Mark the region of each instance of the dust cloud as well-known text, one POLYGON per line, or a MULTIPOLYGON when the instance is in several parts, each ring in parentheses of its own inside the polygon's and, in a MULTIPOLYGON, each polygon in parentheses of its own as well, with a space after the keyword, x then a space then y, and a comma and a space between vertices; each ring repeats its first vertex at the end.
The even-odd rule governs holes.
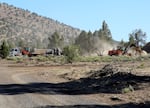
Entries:
POLYGON ((96 55, 103 56, 104 56, 108 55, 108 51, 113 49, 117 48, 118 44, 116 43, 111 42, 104 40, 98 40, 98 38, 95 42, 95 45, 94 46, 96 50, 94 51, 98 54, 96 55))

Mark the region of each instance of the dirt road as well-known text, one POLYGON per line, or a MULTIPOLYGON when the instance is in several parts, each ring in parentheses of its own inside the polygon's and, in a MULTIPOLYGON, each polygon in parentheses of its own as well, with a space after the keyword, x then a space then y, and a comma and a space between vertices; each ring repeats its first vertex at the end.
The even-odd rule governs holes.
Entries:
POLYGON ((0 108, 34 108, 42 106, 48 106, 46 105, 53 106, 64 106, 68 105, 72 106, 75 105, 94 105, 103 104, 105 103, 101 103, 95 98, 87 98, 90 96, 84 95, 70 95, 64 94, 57 92, 56 94, 56 89, 64 89, 62 88, 56 88, 55 85, 56 84, 60 81, 53 73, 54 69, 56 72, 57 68, 56 66, 55 68, 49 67, 42 68, 40 67, 14 67, 9 67, 7 63, 5 64, 4 62, 0 62, 0 108), (50 79, 46 80, 44 79, 46 78, 45 73, 47 73, 50 77, 51 75, 50 79))
MULTIPOLYGON (((101 81, 101 80, 96 78, 91 80, 87 78, 82 80, 82 76, 86 75, 85 72, 89 72, 91 70, 97 69, 101 69, 106 63, 98 63, 67 65, 39 65, 35 64, 31 66, 25 63, 21 64, 17 63, 14 64, 13 62, 0 60, 0 108, 144 108, 149 108, 150 104, 150 71, 149 73, 150 68, 149 61, 143 63, 139 62, 124 63, 115 65, 115 67, 121 67, 126 70, 135 69, 133 73, 138 76, 132 76, 133 79, 127 79, 127 74, 120 79, 116 80, 116 76, 111 78, 111 82, 116 81, 122 81, 119 83, 129 82, 134 85, 139 84, 141 88, 129 93, 121 94, 114 92, 113 91, 113 83, 108 86, 110 90, 109 92, 106 87, 101 86, 105 80, 107 85, 109 82, 107 79, 108 77, 101 81), (77 78, 80 80, 73 80, 77 78), (130 69, 125 69, 128 67, 130 69), (125 80, 120 80, 124 78, 125 80)), ((119 84, 118 82, 114 83, 115 84, 119 84)))

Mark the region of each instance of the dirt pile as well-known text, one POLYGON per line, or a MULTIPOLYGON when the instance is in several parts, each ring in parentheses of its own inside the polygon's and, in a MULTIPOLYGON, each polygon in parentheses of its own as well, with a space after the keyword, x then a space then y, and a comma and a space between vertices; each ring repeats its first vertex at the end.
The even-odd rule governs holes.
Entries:
POLYGON ((80 71, 78 70, 74 70, 71 72, 60 75, 59 77, 61 77, 68 80, 77 80, 83 78, 89 78, 87 77, 93 78, 97 78, 107 76, 109 76, 113 74, 118 72, 119 71, 118 68, 115 67, 115 66, 109 64, 105 65, 101 70, 92 70, 89 72, 88 72, 84 70, 80 71))
POLYGON ((100 70, 95 71, 91 71, 87 73, 87 77, 81 78, 77 80, 73 80, 65 84, 64 86, 68 88, 67 93, 76 94, 80 94, 85 93, 83 94, 104 93, 124 93, 136 90, 141 89, 150 85, 150 76, 139 76, 135 75, 130 72, 126 71, 120 71, 120 69, 119 68, 109 64, 107 65, 106 65, 100 70), (144 84, 146 86, 141 86, 144 84))
POLYGON ((90 75, 89 75, 88 79, 95 80, 95 85, 97 85, 96 89, 97 87, 98 89, 103 91, 104 90, 104 92, 119 93, 125 92, 123 90, 127 88, 129 91, 133 91, 134 89, 138 89, 137 84, 138 86, 137 82, 138 83, 137 81, 139 81, 136 75, 134 75, 130 72, 126 71, 120 71, 120 69, 119 68, 109 64, 107 65, 106 65, 100 70, 99 70, 92 72, 92 71, 87 74, 92 74, 90 75), (103 87, 103 90, 102 89, 103 87))
POLYGON ((118 72, 119 69, 113 66, 113 65, 108 64, 104 66, 101 70, 93 71, 89 72, 87 75, 91 78, 101 78, 110 76, 118 72))
POLYGON ((144 50, 148 53, 150 53, 150 42, 146 44, 142 49, 143 50, 144 50))

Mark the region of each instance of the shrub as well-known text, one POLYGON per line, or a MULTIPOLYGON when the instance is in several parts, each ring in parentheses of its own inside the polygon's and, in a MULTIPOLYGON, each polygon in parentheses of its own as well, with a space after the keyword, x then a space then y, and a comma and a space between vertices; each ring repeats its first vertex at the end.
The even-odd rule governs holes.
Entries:
POLYGON ((66 58, 66 60, 68 63, 72 63, 79 55, 79 47, 78 47, 74 45, 72 45, 64 47, 63 53, 66 58))
POLYGON ((142 69, 146 66, 144 65, 146 64, 142 63, 138 66, 136 67, 142 69))
POLYGON ((3 58, 6 58, 9 54, 9 48, 6 42, 4 40, 1 46, 0 52, 0 56, 3 58))
POLYGON ((16 56, 12 57, 7 57, 7 60, 14 61, 17 63, 22 63, 24 61, 22 57, 16 56))
POLYGON ((134 90, 134 89, 130 84, 129 86, 122 89, 122 93, 127 93, 135 91, 134 90))
POLYGON ((40 62, 43 62, 48 61, 48 58, 44 56, 37 56, 36 60, 40 62))

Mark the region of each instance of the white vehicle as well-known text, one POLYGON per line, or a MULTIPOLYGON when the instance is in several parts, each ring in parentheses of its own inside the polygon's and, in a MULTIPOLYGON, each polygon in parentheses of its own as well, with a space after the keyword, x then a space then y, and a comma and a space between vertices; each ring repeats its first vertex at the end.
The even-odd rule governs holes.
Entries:
POLYGON ((20 56, 21 54, 20 49, 18 48, 12 48, 10 51, 10 56, 20 56))

